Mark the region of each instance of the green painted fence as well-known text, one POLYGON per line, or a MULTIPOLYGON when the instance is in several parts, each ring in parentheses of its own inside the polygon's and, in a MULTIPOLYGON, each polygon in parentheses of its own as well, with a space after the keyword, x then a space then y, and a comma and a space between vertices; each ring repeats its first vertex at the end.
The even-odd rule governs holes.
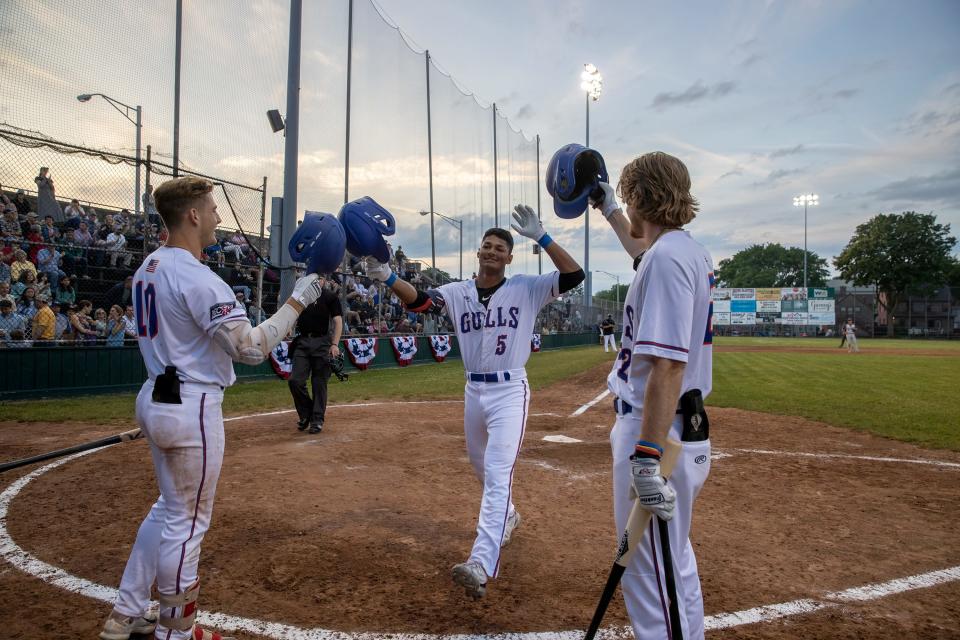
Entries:
MULTIPOLYGON (((7 400, 128 391, 138 389, 147 375, 138 347, 133 346, 119 347, 85 347, 62 346, 15 349, 0 348, 0 400, 7 400)), ((542 348, 546 350, 598 343, 597 333, 571 333, 542 336, 542 348)), ((266 362, 258 366, 234 365, 238 381, 275 376, 271 366, 266 362)), ((396 359, 388 339, 382 338, 378 340, 377 356, 370 366, 374 368, 397 367, 396 359)), ((417 363, 434 362, 428 339, 418 336, 418 349, 413 361, 417 363)), ((454 338, 449 359, 460 359, 457 342, 454 338)), ((347 371, 354 368, 347 360, 347 371)))

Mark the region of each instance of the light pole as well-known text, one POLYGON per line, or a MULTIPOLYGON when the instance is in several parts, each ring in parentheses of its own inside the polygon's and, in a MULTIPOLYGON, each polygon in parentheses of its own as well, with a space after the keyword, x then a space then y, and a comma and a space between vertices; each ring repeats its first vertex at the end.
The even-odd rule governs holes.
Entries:
MULTIPOLYGON (((459 263, 459 279, 463 281, 463 221, 460 219, 455 219, 444 215, 434 210, 433 215, 438 216, 452 225, 458 228, 459 232, 459 254, 460 258, 459 263)), ((420 216, 426 216, 432 213, 429 211, 420 211, 420 216)), ((433 229, 431 229, 431 234, 433 234, 433 229)))
POLYGON ((815 194, 807 194, 798 196, 793 199, 793 204, 795 207, 804 206, 804 273, 803 278, 804 296, 807 296, 807 286, 808 282, 807 273, 807 206, 817 206, 819 196, 815 194))
POLYGON ((78 101, 83 102, 88 102, 93 96, 100 96, 105 100, 130 122, 135 125, 136 131, 136 174, 135 197, 135 211, 138 216, 141 212, 141 143, 142 121, 142 108, 138 104, 135 108, 101 93, 94 93, 92 94, 82 94, 77 96, 78 101), (130 116, 132 110, 136 115, 135 119, 130 116))
MULTIPOLYGON (((586 146, 589 147, 589 110, 590 102, 599 100, 602 90, 603 79, 596 66, 590 63, 586 63, 581 74, 581 89, 585 91, 586 117, 586 146)), ((584 301, 586 306, 592 306, 592 286, 589 263, 589 207, 584 217, 585 230, 584 268, 586 275, 584 291, 584 301)))
POLYGON ((617 312, 619 313, 620 306, 619 303, 619 297, 620 277, 612 273, 601 270, 595 270, 596 272, 605 274, 615 279, 616 283, 615 295, 617 312))

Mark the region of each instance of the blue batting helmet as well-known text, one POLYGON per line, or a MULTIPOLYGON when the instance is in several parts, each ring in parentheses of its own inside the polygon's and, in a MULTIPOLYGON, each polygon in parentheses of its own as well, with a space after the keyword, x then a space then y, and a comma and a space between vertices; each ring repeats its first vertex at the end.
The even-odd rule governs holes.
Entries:
POLYGON ((346 234, 346 249, 355 256, 372 256, 381 262, 388 262, 390 255, 384 236, 389 236, 395 233, 396 227, 393 215, 368 196, 344 204, 339 213, 338 218, 346 234))
POLYGON ((307 212, 302 222, 291 237, 288 247, 291 258, 296 262, 307 263, 307 273, 327 274, 336 271, 344 256, 346 241, 344 229, 336 217, 331 214, 312 212, 307 212))
POLYGON ((577 218, 586 210, 590 194, 598 189, 599 182, 607 182, 609 179, 603 158, 599 152, 579 144, 573 143, 564 146, 555 153, 549 162, 546 173, 546 187, 549 194, 553 199, 555 212, 559 217, 567 219, 577 218))

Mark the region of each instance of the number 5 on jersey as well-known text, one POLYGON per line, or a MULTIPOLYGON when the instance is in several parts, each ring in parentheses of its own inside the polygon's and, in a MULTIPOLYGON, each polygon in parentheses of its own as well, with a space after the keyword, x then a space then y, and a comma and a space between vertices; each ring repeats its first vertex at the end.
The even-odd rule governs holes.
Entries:
POLYGON ((150 282, 145 288, 142 280, 136 283, 135 290, 135 311, 139 336, 153 338, 158 334, 158 318, 156 306, 156 296, 154 284, 150 282))

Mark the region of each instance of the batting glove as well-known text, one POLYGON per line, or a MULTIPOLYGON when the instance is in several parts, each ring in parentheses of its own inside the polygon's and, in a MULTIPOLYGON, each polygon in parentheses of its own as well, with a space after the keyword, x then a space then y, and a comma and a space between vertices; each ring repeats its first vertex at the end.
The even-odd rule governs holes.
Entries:
POLYGON ((298 279, 295 283, 291 297, 305 308, 317 300, 322 295, 322 282, 317 274, 310 274, 306 276, 298 279))
POLYGON ((546 233, 535 211, 531 207, 520 204, 516 206, 512 216, 515 222, 511 224, 511 228, 520 235, 539 242, 546 233))
POLYGON ((591 206, 599 210, 606 219, 609 219, 612 214, 621 209, 617 202, 614 188, 606 182, 600 182, 599 187, 603 192, 603 198, 598 200, 588 197, 588 201, 591 206))
POLYGON ((669 520, 673 517, 676 500, 676 492, 670 487, 662 476, 660 465, 660 453, 656 451, 655 446, 640 441, 635 452, 630 459, 631 464, 632 482, 630 489, 630 496, 638 500, 641 507, 665 521, 669 520))
POLYGON ((393 275, 392 270, 388 264, 379 262, 376 258, 369 256, 363 259, 365 274, 370 278, 382 282, 387 282, 393 275))

